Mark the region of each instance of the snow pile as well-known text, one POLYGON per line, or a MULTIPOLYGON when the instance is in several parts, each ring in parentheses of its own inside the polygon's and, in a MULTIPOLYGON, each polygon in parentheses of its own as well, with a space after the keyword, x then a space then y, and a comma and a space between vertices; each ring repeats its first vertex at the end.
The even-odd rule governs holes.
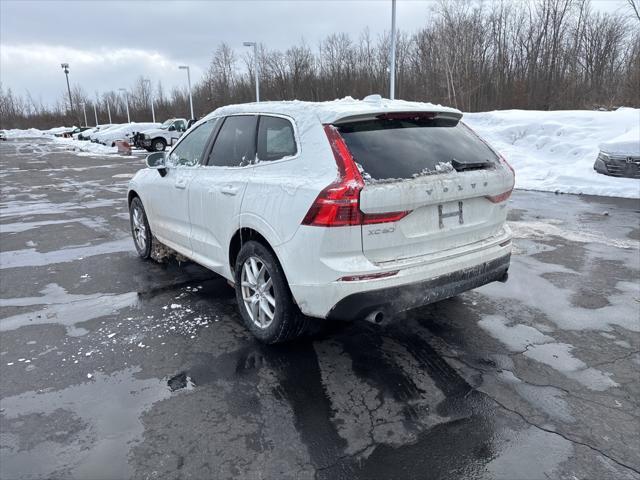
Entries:
POLYGON ((46 135, 54 135, 63 133, 67 132, 67 133, 72 131, 77 127, 56 127, 48 130, 44 130, 42 133, 46 135))
POLYGON ((464 114, 463 120, 506 158, 516 171, 516 188, 522 189, 633 198, 640 198, 640 183, 637 179, 619 178, 599 174, 592 169, 599 150, 599 145, 611 141, 617 146, 638 145, 638 130, 640 126, 640 109, 622 108, 615 111, 587 111, 583 110, 553 111, 535 111, 511 110, 464 114))
POLYGON ((600 149, 607 153, 625 155, 640 156, 640 127, 636 127, 621 135, 609 141, 603 142, 600 145, 600 149))
POLYGON ((45 132, 38 129, 31 128, 29 129, 10 129, 5 131, 7 138, 29 138, 45 136, 45 132))
POLYGON ((117 154, 117 147, 112 147, 87 141, 81 141, 70 138, 54 137, 54 142, 67 146, 68 149, 90 155, 96 155, 96 156, 117 154))

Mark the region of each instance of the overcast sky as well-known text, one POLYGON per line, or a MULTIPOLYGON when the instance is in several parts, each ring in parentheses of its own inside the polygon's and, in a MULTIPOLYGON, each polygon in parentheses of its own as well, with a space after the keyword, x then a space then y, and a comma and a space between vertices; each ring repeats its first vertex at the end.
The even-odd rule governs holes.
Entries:
MULTIPOLYGON (((284 49, 303 40, 315 49, 319 40, 333 33, 346 32, 355 37, 367 27, 374 36, 390 28, 390 0, 260 1, 67 1, 45 0, 0 0, 0 79, 2 86, 23 94, 28 90, 36 98, 48 103, 57 100, 67 88, 59 63, 69 62, 71 84, 79 84, 90 94, 132 85, 139 74, 151 78, 154 83, 161 79, 166 89, 186 83, 186 73, 177 69, 177 64, 191 65, 193 83, 200 78, 216 46, 223 40, 243 54, 242 42, 254 40, 264 43, 267 48, 284 49)), ((432 3, 428 0, 399 0, 397 8, 398 29, 413 32, 426 23, 432 3)), ((592 0, 593 6, 599 10, 612 11, 625 8, 625 0, 592 0)))

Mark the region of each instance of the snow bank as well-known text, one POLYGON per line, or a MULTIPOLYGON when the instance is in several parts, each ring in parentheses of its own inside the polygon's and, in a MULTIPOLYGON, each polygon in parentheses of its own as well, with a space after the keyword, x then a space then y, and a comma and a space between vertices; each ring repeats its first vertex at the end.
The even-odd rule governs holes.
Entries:
POLYGON ((82 156, 100 156, 109 155, 113 156, 118 154, 117 147, 112 147, 86 141, 81 141, 71 138, 55 137, 55 134, 60 132, 69 131, 70 129, 66 127, 58 127, 47 130, 29 129, 24 130, 18 129, 7 130, 7 138, 26 138, 43 137, 51 139, 55 144, 59 144, 70 150, 77 152, 82 156))
POLYGON ((29 138, 45 136, 53 136, 60 133, 69 132, 75 129, 77 127, 56 127, 46 130, 41 130, 33 128, 27 129, 15 129, 5 130, 7 134, 7 138, 29 138))
POLYGON ((75 139, 69 138, 54 137, 53 139, 55 143, 66 145, 70 150, 96 156, 117 154, 117 147, 112 147, 86 141, 80 141, 75 139))
POLYGON ((12 129, 6 130, 6 138, 29 138, 45 136, 45 132, 38 129, 31 128, 29 129, 12 129))
POLYGON ((633 198, 640 198, 640 182, 636 179, 609 177, 593 171, 593 165, 599 151, 599 145, 610 142, 617 147, 638 144, 638 130, 640 126, 640 109, 622 108, 615 111, 538 111, 511 110, 464 114, 463 120, 503 155, 516 170, 516 188, 522 189, 633 198))

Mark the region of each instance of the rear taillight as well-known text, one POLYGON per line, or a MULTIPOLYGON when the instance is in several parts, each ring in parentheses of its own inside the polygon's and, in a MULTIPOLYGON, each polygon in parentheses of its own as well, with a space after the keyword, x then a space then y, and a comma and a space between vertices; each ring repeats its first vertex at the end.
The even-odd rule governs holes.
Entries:
POLYGON ((512 192, 512 190, 508 191, 498 195, 491 196, 487 196, 485 197, 493 203, 499 203, 507 200, 510 196, 512 192))
POLYGON ((367 214, 360 211, 360 193, 364 186, 364 181, 346 144, 335 127, 331 125, 325 125, 324 129, 332 149, 339 173, 338 179, 323 189, 312 205, 302 221, 303 225, 328 227, 349 226, 394 222, 408 215, 409 211, 367 214))
POLYGON ((490 196, 486 196, 487 199, 494 203, 499 203, 507 200, 510 196, 514 187, 515 181, 515 171, 502 155, 498 152, 483 138, 479 135, 470 127, 466 123, 462 123, 463 126, 467 128, 470 132, 487 146, 494 154, 498 156, 500 162, 510 170, 512 174, 512 179, 513 181, 509 190, 497 195, 490 196))
POLYGON ((513 181, 509 190, 500 194, 492 196, 486 196, 487 199, 494 203, 499 203, 507 200, 510 196, 513 190, 515 182, 515 172, 511 166, 506 160, 503 156, 496 152, 499 158, 500 162, 504 164, 512 173, 512 179, 513 181))

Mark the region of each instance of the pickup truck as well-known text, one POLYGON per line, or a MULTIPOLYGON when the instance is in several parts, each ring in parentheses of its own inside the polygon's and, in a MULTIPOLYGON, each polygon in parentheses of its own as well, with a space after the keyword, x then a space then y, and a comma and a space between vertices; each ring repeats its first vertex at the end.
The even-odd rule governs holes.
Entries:
POLYGON ((150 152, 155 151, 164 151, 167 146, 171 146, 181 137, 188 127, 188 121, 183 118, 172 118, 165 121, 161 126, 141 131, 134 137, 134 145, 140 148, 143 148, 150 152))

